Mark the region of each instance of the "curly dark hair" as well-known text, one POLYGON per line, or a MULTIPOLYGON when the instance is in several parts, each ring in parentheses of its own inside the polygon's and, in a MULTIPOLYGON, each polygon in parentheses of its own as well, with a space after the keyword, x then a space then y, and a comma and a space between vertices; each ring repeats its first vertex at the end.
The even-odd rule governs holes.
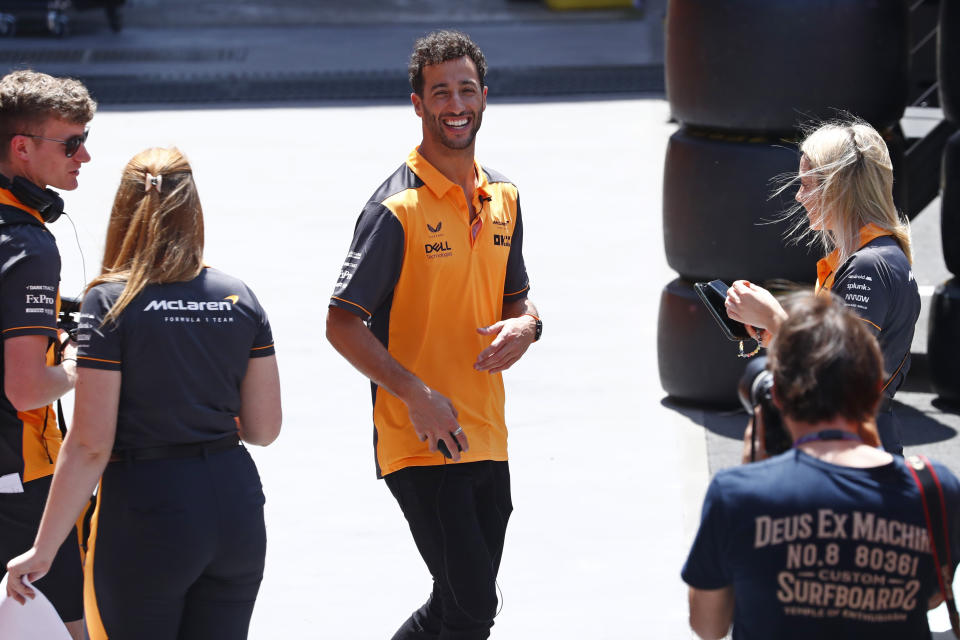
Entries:
POLYGON ((790 296, 783 304, 788 316, 777 333, 769 353, 768 368, 773 374, 775 395, 785 416, 807 424, 828 421, 840 416, 851 422, 863 423, 874 416, 880 399, 883 379, 883 360, 877 341, 866 327, 866 323, 858 317, 834 294, 797 293, 790 296))
POLYGON ((413 92, 422 97, 423 93, 423 67, 430 65, 439 64, 467 56, 473 61, 477 69, 481 87, 484 86, 487 67, 484 55, 478 46, 464 33, 451 30, 439 30, 431 33, 419 39, 415 42, 408 66, 408 75, 413 92))
MULTIPOLYGON (((0 78, 0 121, 2 128, 0 135, 8 138, 17 133, 31 133, 51 116, 76 124, 85 124, 92 119, 97 105, 82 82, 69 78, 60 78, 30 70, 17 70, 0 78)), ((0 160, 7 160, 7 147, 0 145, 0 160)))

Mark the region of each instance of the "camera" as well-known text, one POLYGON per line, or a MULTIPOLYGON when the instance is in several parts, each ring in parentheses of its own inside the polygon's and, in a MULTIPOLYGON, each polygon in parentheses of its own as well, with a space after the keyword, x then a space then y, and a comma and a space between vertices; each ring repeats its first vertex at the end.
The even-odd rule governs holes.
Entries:
MULTIPOLYGON (((783 422, 779 409, 774 405, 772 396, 773 374, 765 369, 766 358, 762 357, 751 361, 746 368, 738 384, 738 395, 742 405, 749 415, 755 417, 755 407, 761 407, 764 430, 764 450, 768 456, 777 455, 792 448, 792 439, 783 422)), ((756 450, 756 440, 759 434, 755 420, 752 436, 753 440, 751 452, 756 450)))
POLYGON ((61 296, 60 303, 60 309, 58 319, 58 328, 69 334, 70 338, 75 341, 80 318, 81 298, 67 297, 61 296))

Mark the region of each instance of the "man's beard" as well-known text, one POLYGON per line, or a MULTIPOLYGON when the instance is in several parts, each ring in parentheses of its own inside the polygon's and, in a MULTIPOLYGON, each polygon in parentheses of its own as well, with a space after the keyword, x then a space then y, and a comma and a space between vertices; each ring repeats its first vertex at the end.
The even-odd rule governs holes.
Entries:
POLYGON ((470 147, 473 143, 476 135, 482 123, 482 112, 469 112, 465 115, 472 118, 469 135, 462 139, 458 140, 449 138, 440 117, 435 115, 424 107, 424 113, 427 118, 428 128, 431 129, 442 144, 449 149, 458 150, 464 149, 470 147))

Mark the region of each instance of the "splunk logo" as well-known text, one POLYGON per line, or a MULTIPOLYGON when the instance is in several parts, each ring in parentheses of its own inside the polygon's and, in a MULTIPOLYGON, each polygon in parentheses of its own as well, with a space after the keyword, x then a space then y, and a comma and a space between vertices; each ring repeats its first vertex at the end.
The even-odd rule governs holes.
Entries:
POLYGON ((144 309, 144 311, 172 310, 179 311, 232 311, 232 307, 238 300, 238 295, 231 295, 220 301, 198 301, 170 300, 151 300, 144 309))

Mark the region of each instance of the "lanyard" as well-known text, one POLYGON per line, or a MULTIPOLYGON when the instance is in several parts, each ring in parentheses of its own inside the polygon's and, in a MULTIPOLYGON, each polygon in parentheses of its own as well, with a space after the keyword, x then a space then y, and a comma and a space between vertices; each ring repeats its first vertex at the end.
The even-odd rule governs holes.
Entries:
POLYGON ((854 433, 837 429, 827 429, 808 434, 797 439, 794 443, 794 447, 810 442, 820 440, 820 441, 833 440, 849 440, 862 442, 862 438, 858 435, 854 433))

